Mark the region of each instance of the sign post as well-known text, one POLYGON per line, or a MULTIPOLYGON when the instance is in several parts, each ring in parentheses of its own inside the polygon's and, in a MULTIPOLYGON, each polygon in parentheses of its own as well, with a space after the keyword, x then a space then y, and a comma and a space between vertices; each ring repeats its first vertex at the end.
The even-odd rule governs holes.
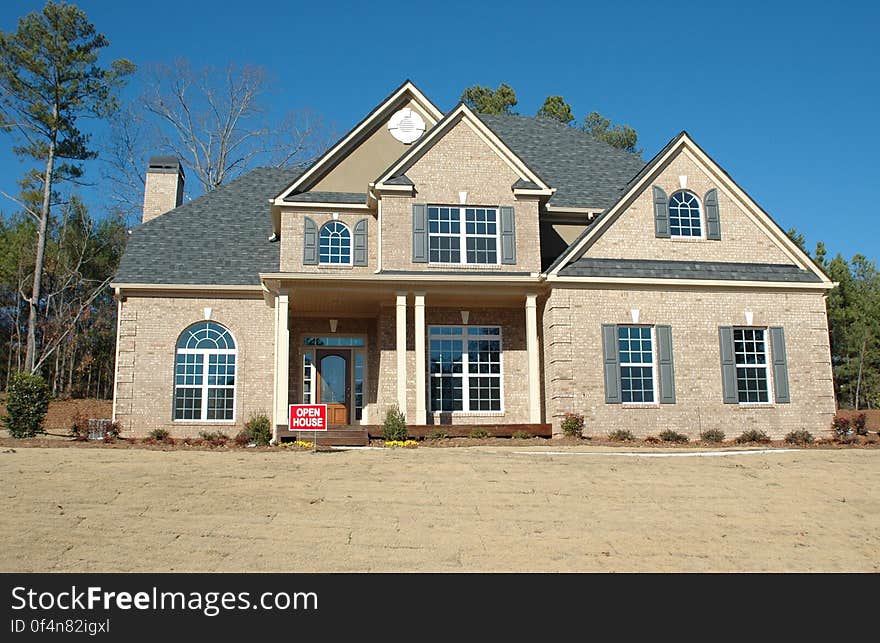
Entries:
POLYGON ((298 432, 307 431, 313 432, 314 436, 313 449, 317 452, 317 442, 318 432, 325 432, 328 430, 327 415, 327 404, 291 404, 289 407, 289 430, 298 432))

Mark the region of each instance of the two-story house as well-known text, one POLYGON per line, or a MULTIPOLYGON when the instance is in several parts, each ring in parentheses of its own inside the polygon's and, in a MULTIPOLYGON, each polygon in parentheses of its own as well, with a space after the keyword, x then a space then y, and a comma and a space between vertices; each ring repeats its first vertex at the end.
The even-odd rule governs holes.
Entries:
POLYGON ((778 437, 794 429, 826 432, 835 411, 825 300, 832 283, 779 226, 683 131, 647 163, 576 129, 528 116, 479 116, 462 103, 444 114, 411 83, 406 81, 305 171, 260 168, 182 206, 184 173, 176 158, 153 158, 147 174, 143 221, 132 233, 114 285, 120 306, 114 414, 127 435, 142 435, 159 426, 184 437, 207 429, 236 432, 252 413, 264 411, 274 419, 277 438, 288 437, 288 403, 327 403, 332 425, 379 426, 390 408, 397 404, 411 425, 547 425, 557 434, 565 412, 584 414, 587 434, 602 435, 621 427, 643 436, 669 428, 692 436, 715 427, 732 437, 752 427, 778 437))

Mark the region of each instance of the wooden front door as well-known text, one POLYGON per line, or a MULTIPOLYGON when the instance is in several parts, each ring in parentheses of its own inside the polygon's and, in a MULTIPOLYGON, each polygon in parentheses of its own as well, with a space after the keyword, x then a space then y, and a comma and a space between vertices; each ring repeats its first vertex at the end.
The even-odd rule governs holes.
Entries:
POLYGON ((317 387, 317 403, 327 405, 328 419, 328 425, 347 425, 349 421, 349 412, 351 392, 350 361, 350 351, 344 350, 317 350, 316 355, 317 387))

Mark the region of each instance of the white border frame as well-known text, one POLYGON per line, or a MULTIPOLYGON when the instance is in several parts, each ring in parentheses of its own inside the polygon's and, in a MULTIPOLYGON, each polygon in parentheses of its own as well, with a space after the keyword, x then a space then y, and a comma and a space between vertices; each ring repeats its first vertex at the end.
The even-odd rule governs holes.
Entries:
POLYGON ((237 391, 240 371, 239 344, 232 331, 228 326, 214 320, 206 320, 202 319, 187 325, 178 335, 175 343, 172 373, 172 394, 171 398, 172 406, 172 422, 176 424, 215 424, 222 425, 235 423, 237 419, 238 401, 237 391), (231 419, 207 419, 207 391, 211 388, 231 388, 227 386, 208 386, 208 354, 235 355, 234 383, 232 387, 233 393, 233 411, 231 419), (181 388, 195 389, 201 388, 203 396, 202 403, 201 418, 175 418, 176 410, 176 392, 178 388, 176 381, 177 354, 191 354, 204 355, 203 364, 203 383, 200 388, 192 385, 180 385, 181 388), (193 326, 203 322, 215 324, 226 330, 232 339, 235 348, 231 350, 225 349, 180 349, 176 347, 183 333, 193 326))
MULTIPOLYGON (((649 328, 651 337, 652 369, 652 384, 654 400, 649 402, 623 402, 622 377, 620 370, 624 365, 619 356, 619 332, 615 340, 618 344, 617 346, 618 360, 618 386, 620 390, 621 401, 621 405, 626 408, 660 408, 659 393, 659 369, 658 350, 656 338, 656 325, 644 324, 623 323, 617 325, 618 331, 620 327, 630 327, 649 328)), ((629 367, 636 366, 645 366, 645 363, 632 363, 630 362, 625 365, 629 367)))
POLYGON ((349 425, 363 425, 368 424, 368 407, 369 359, 369 335, 365 333, 330 333, 300 332, 298 348, 302 350, 303 360, 298 361, 300 370, 298 375, 299 387, 299 396, 302 400, 305 355, 310 353, 312 358, 311 369, 312 387, 310 397, 310 402, 305 403, 315 404, 317 385, 317 367, 315 362, 316 350, 320 349, 333 350, 348 350, 350 354, 350 375, 351 397, 349 412, 350 416, 349 425), (355 356, 358 351, 363 357, 363 397, 362 416, 361 420, 355 420, 355 356), (363 346, 318 346, 305 344, 305 337, 328 337, 363 338, 364 342, 363 346))
POLYGON ((353 267, 353 255, 354 247, 353 228, 344 222, 336 218, 332 218, 324 222, 318 229, 318 264, 319 268, 349 267, 353 267), (348 261, 345 263, 325 263, 321 261, 321 233, 324 228, 333 223, 341 225, 348 231, 349 239, 349 244, 348 261))
POLYGON ((694 191, 684 188, 679 188, 671 193, 667 202, 669 228, 670 232, 670 239, 677 242, 682 241, 703 241, 707 239, 705 211, 703 201, 694 191), (671 220, 671 200, 673 196, 679 193, 685 193, 690 195, 695 198, 697 202, 698 214, 700 226, 700 236, 695 236, 673 235, 671 231, 672 227, 671 220))
MULTIPOLYGON (((738 330, 758 330, 763 331, 765 352, 765 362, 764 366, 768 388, 768 402, 739 402, 739 395, 738 378, 736 378, 737 382, 737 406, 741 408, 770 407, 775 405, 775 390, 772 367, 773 362, 772 349, 769 339, 769 327, 761 326, 734 325, 732 328, 732 333, 738 330)), ((736 362, 735 338, 734 343, 733 352, 735 369, 741 367, 736 362)), ((751 366, 745 365, 746 368, 751 366)))
MULTIPOLYGON (((451 324, 436 323, 427 325, 425 339, 426 375, 426 380, 424 384, 427 388, 426 395, 427 414, 435 418, 444 414, 449 414, 455 417, 498 417, 506 414, 504 376, 505 378, 504 356, 503 326, 499 324, 451 324), (430 354, 431 328, 448 328, 464 328, 462 335, 436 336, 454 339, 458 336, 466 343, 470 336, 466 329, 473 328, 498 328, 498 335, 477 335, 473 337, 497 338, 500 344, 499 362, 500 406, 499 410, 474 410, 464 409, 456 411, 450 411, 432 410, 433 402, 431 381, 434 377, 430 371, 430 354)), ((468 380, 470 375, 467 371, 468 361, 467 357, 468 353, 466 344, 463 348, 462 375, 463 380, 462 397, 463 406, 469 406, 469 385, 468 380)), ((486 374, 473 374, 479 376, 486 374)))
MULTIPOLYGON (((501 237, 500 206, 477 205, 463 204, 456 205, 434 204, 426 204, 426 223, 428 227, 428 266, 457 267, 466 266, 470 268, 491 267, 501 266, 501 237), (459 248, 460 262, 431 262, 430 256, 431 251, 430 246, 430 216, 428 209, 433 208, 442 208, 457 209, 459 213, 459 248), (480 235, 476 234, 470 235, 466 234, 466 215, 464 211, 469 208, 474 209, 494 210, 496 231, 494 236, 496 243, 496 263, 470 263, 466 261, 467 254, 466 241, 467 237, 478 238, 491 238, 491 235, 480 235)), ((455 234, 435 233, 435 235, 449 238, 453 238, 455 234)))

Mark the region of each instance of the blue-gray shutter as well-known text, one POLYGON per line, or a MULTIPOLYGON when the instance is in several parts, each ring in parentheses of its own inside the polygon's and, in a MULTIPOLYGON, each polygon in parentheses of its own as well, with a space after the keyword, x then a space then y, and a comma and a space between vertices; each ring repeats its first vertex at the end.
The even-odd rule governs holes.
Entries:
POLYGON ((501 264, 516 264, 516 248, 514 207, 503 206, 500 208, 501 228, 501 264))
POLYGON ((655 330, 658 347, 659 387, 659 402, 662 404, 674 404, 676 401, 675 393, 674 370, 672 336, 671 326, 667 325, 656 325, 655 330))
POLYGON ((412 229, 412 262, 417 263, 428 263, 428 237, 427 214, 427 208, 426 204, 413 204, 412 209, 413 216, 412 229))
POLYGON ((737 404, 739 400, 737 385, 735 357, 733 335, 733 327, 719 327, 719 332, 722 378, 723 402, 726 404, 737 404))
POLYGON ((664 190, 656 186, 653 186, 654 209, 655 223, 655 236, 659 238, 669 238, 670 234, 668 204, 668 197, 664 190))
POLYGON ((352 262, 354 266, 368 266, 368 260, 367 246, 368 240, 368 219, 365 218, 360 220, 355 224, 353 232, 353 260, 352 262))
POLYGON ((602 324, 602 333, 604 368, 605 392, 605 402, 609 404, 617 404, 621 403, 620 381, 620 372, 618 350, 618 335, 617 326, 613 324, 602 324))
POLYGON ((706 219, 706 238, 710 240, 721 240, 720 218, 717 193, 717 189, 711 189, 706 194, 704 198, 704 204, 706 219))
POLYGON ((303 247, 303 265, 318 265, 318 233, 316 224, 311 218, 305 217, 304 222, 303 247))
POLYGON ((770 327, 770 339, 773 367, 773 383, 776 403, 790 403, 790 395, 788 375, 787 358, 785 346, 784 332, 782 327, 770 327))

